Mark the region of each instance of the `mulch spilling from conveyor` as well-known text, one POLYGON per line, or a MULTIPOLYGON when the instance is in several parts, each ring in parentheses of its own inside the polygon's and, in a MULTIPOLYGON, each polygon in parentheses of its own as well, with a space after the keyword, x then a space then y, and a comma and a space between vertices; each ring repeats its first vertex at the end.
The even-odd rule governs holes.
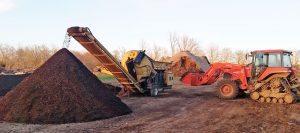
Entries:
POLYGON ((61 49, 31 75, 26 78, 11 91, 6 94, 0 101, 0 120, 11 122, 32 123, 62 123, 83 122, 114 117, 131 113, 131 110, 102 83, 70 52, 66 49, 61 49))

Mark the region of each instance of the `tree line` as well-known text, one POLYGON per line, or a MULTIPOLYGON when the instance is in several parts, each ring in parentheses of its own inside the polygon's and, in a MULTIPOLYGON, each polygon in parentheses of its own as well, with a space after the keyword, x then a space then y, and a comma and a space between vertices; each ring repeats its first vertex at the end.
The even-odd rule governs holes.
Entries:
MULTIPOLYGON (((58 48, 52 48, 48 47, 45 45, 37 45, 22 47, 15 48, 15 47, 5 44, 0 44, 0 70, 4 69, 9 71, 11 70, 17 72, 31 72, 42 65, 45 61, 46 61, 55 53, 60 49, 58 48)), ((77 51, 70 51, 78 58, 92 71, 95 66, 100 64, 90 53, 77 51)))
POLYGON ((16 70, 16 71, 20 70, 24 70, 29 71, 34 69, 38 67, 42 64, 58 50, 56 49, 51 49, 49 48, 45 45, 38 45, 27 47, 22 47, 16 48, 12 46, 5 44, 0 44, 0 66, 3 68, 10 70, 16 70))
MULTIPOLYGON (((232 50, 231 48, 225 47, 221 48, 216 45, 210 44, 206 49, 202 48, 199 42, 195 38, 185 35, 179 35, 176 33, 170 33, 168 41, 168 48, 158 45, 154 43, 152 44, 142 40, 139 45, 139 50, 145 50, 148 55, 155 60, 166 61, 171 57, 181 51, 189 51, 195 55, 200 56, 207 56, 207 57, 211 63, 218 62, 227 62, 239 64, 246 64, 247 62, 245 55, 250 51, 242 50, 232 50)), ((44 45, 37 45, 22 47, 17 48, 6 44, 0 44, 0 67, 8 70, 23 71, 33 71, 41 65, 55 53, 60 49, 58 48, 51 48, 44 45)), ((80 59, 90 70, 94 69, 96 65, 101 65, 90 53, 86 52, 76 51, 72 51, 76 57, 80 59)), ((127 50, 123 47, 120 48, 112 51, 111 52, 112 55, 119 60, 120 60, 127 50)), ((300 50, 290 50, 294 52, 293 53, 292 61, 294 65, 300 64, 300 50)))

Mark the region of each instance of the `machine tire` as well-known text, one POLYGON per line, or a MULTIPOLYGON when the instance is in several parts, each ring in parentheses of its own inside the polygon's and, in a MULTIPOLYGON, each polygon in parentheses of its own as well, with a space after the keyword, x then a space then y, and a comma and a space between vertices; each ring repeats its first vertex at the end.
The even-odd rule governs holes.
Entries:
POLYGON ((284 99, 285 103, 292 104, 290 103, 295 103, 297 101, 297 97, 293 94, 289 94, 285 95, 284 99))
POLYGON ((250 98, 254 100, 258 100, 260 96, 258 92, 255 91, 250 93, 250 98))
POLYGON ((158 88, 154 88, 150 90, 150 94, 153 98, 154 97, 158 96, 158 88))
POLYGON ((219 98, 224 99, 232 99, 237 97, 239 93, 239 89, 234 81, 233 81, 229 79, 224 79, 219 81, 218 81, 216 85, 216 93, 219 98))

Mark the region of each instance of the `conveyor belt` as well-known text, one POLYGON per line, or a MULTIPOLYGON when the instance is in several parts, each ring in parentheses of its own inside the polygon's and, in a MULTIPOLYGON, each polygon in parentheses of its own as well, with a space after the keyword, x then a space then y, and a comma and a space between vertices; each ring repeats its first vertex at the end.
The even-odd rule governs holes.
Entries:
POLYGON ((84 47, 94 56, 100 61, 103 66, 104 67, 111 72, 118 81, 124 86, 126 90, 124 91, 128 91, 132 93, 143 93, 143 91, 139 86, 138 82, 124 69, 121 65, 109 52, 92 34, 89 29, 90 28, 84 27, 69 27, 67 31, 69 36, 71 36, 76 40, 84 47))

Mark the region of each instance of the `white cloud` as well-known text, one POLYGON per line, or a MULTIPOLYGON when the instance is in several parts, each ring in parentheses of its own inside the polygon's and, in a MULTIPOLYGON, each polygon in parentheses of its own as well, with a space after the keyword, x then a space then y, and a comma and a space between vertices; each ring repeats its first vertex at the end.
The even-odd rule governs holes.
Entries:
POLYGON ((0 0, 0 13, 2 13, 10 10, 14 8, 14 1, 12 0, 0 0))

